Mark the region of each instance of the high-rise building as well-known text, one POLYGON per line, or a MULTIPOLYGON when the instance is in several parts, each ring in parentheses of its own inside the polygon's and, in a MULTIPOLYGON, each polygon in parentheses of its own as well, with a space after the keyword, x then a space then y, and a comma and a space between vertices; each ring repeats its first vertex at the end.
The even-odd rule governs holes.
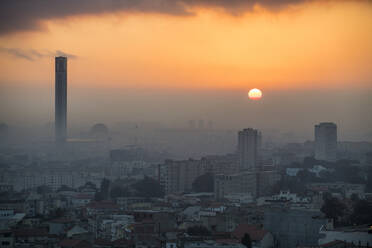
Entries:
POLYGON ((336 159, 337 147, 337 126, 335 123, 325 122, 317 125, 315 125, 315 159, 329 161, 335 161, 336 159))
POLYGON ((67 57, 60 57, 55 57, 55 139, 57 143, 65 142, 67 135, 67 77, 67 57))
POLYGON ((257 130, 250 128, 248 128, 238 132, 238 153, 239 165, 242 170, 255 170, 258 165, 258 155, 261 142, 261 133, 257 130))
POLYGON ((195 160, 189 159, 191 160, 176 161, 170 160, 166 160, 164 165, 165 167, 165 194, 185 192, 192 190, 192 184, 196 178, 204 174, 206 171, 202 164, 200 160, 195 160))
POLYGON ((181 160, 177 161, 173 160, 166 160, 164 164, 161 166, 159 174, 161 176, 160 180, 163 184, 166 194, 186 192, 191 191, 193 182, 200 176, 207 173, 216 174, 229 174, 237 172, 235 155, 228 154, 230 155, 218 156, 208 156, 198 160, 188 159, 190 160, 181 160))

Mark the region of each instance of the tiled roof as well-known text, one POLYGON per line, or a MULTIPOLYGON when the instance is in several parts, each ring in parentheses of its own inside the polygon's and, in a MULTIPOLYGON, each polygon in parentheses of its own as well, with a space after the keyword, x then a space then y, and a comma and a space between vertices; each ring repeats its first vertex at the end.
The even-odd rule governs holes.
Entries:
POLYGON ((46 229, 36 228, 31 228, 27 229, 19 229, 15 230, 15 236, 18 237, 25 237, 48 236, 48 233, 46 229))
POLYGON ((218 239, 217 238, 216 243, 223 244, 240 244, 241 242, 237 239, 218 239))
POLYGON ((333 240, 335 241, 332 241, 328 243, 321 245, 321 247, 332 247, 336 245, 343 244, 347 244, 343 241, 337 240, 333 240))

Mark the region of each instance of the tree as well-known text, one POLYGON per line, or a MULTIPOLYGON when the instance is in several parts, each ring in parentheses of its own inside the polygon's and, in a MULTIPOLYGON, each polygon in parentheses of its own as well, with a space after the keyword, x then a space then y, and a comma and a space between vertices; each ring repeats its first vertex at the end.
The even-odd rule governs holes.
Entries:
POLYGON ((60 218, 64 216, 66 211, 64 209, 58 208, 56 209, 53 211, 52 211, 50 215, 56 218, 60 218))
POLYGON ((97 191, 94 196, 95 201, 101 201, 105 199, 103 194, 101 193, 103 192, 97 191))
POLYGON ((198 192, 213 192, 214 190, 214 175, 211 173, 206 173, 196 178, 193 183, 192 186, 193 191, 198 192))
POLYGON ((134 184, 131 186, 139 193, 137 193, 139 197, 162 197, 164 196, 164 192, 162 187, 159 182, 149 177, 145 177, 145 178, 134 184))
POLYGON ((336 198, 334 197, 330 197, 332 198, 326 198, 322 207, 321 210, 326 216, 327 218, 331 218, 335 220, 336 223, 339 218, 344 216, 345 209, 346 209, 345 205, 336 198))
POLYGON ((354 202, 358 202, 359 201, 359 197, 358 194, 354 193, 350 196, 351 201, 354 202))
POLYGON ((303 184, 304 183, 309 183, 315 181, 316 176, 315 175, 314 173, 310 172, 306 169, 303 170, 298 172, 297 176, 303 184))
POLYGON ((105 200, 109 198, 109 193, 111 181, 105 178, 104 178, 101 183, 100 190, 101 196, 102 194, 103 199, 105 199, 105 200))
POLYGON ((110 189, 111 181, 105 178, 101 181, 100 190, 95 193, 95 201, 99 201, 106 200, 109 198, 110 189))
POLYGON ((129 193, 127 188, 123 188, 119 186, 115 186, 111 189, 110 193, 110 197, 113 198, 122 197, 126 197, 130 196, 130 191, 129 193))
POLYGON ((272 190, 273 194, 279 193, 281 189, 282 190, 288 190, 293 193, 299 194, 300 195, 304 195, 306 192, 306 187, 304 183, 299 180, 299 178, 295 177, 283 176, 281 180, 275 185, 273 186, 272 190))
POLYGON ((66 191, 74 191, 76 190, 66 185, 61 185, 61 186, 57 191, 57 192, 66 191))
POLYGON ((303 161, 303 167, 306 168, 310 168, 314 166, 315 165, 319 164, 320 162, 313 157, 305 157, 303 161))
POLYGON ((366 224, 371 225, 372 223, 372 204, 365 200, 360 200, 356 202, 354 206, 352 215, 350 217, 350 222, 353 224, 359 225, 366 224))
POLYGON ((96 185, 93 183, 89 181, 87 182, 86 182, 84 186, 87 187, 93 188, 96 189, 96 185))
POLYGON ((45 185, 40 185, 42 186, 38 186, 37 189, 37 193, 42 195, 47 194, 52 192, 52 189, 49 187, 45 185))
POLYGON ((250 235, 247 233, 245 233, 241 241, 242 244, 248 248, 252 248, 252 243, 250 235))
POLYGON ((340 181, 348 183, 365 183, 364 179, 360 176, 360 172, 361 170, 359 166, 352 165, 358 163, 358 161, 350 160, 338 160, 334 166, 334 172, 332 173, 332 177, 334 181, 340 181))
POLYGON ((192 236, 209 236, 211 234, 209 230, 204 226, 200 225, 195 225, 197 226, 192 226, 187 228, 187 233, 192 236))

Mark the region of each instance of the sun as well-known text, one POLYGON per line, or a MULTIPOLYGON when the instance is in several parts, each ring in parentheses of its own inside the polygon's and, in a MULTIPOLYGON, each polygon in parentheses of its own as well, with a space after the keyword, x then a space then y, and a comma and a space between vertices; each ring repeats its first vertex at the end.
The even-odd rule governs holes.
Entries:
POLYGON ((260 90, 256 88, 252 89, 251 89, 248 94, 249 98, 252 100, 258 100, 262 98, 262 94, 261 90, 260 90))

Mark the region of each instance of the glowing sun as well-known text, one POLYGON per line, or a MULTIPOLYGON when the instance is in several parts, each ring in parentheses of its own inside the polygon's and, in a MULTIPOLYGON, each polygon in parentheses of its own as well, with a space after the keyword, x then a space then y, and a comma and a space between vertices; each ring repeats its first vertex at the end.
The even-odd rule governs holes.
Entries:
POLYGON ((251 89, 248 94, 249 98, 253 100, 258 100, 262 98, 262 94, 261 90, 260 90, 256 88, 252 89, 251 89))

